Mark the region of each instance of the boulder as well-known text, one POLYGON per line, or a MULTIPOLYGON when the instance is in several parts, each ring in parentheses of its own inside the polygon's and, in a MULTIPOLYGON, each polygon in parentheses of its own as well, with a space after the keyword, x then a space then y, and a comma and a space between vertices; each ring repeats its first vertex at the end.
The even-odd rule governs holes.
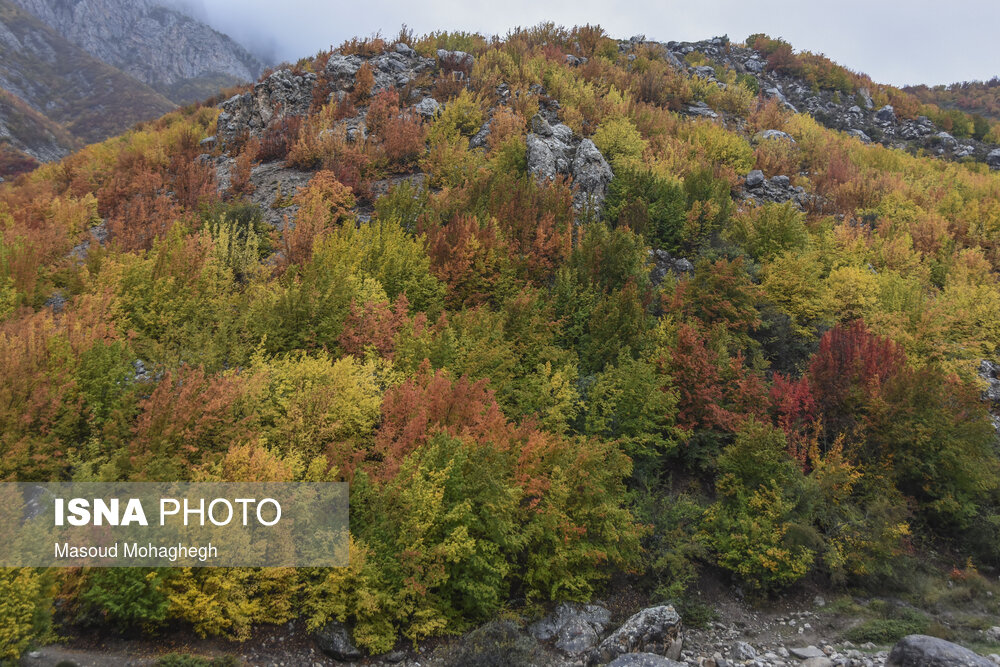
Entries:
POLYGON ((336 660, 343 661, 359 660, 363 655, 355 645, 348 630, 342 623, 334 621, 326 625, 315 633, 315 640, 318 647, 324 654, 336 660))
POLYGON ((876 121, 877 120, 884 123, 890 123, 895 122, 896 118, 893 107, 890 105, 885 105, 878 110, 875 114, 876 121))
POLYGON ((732 654, 735 660, 742 662, 748 660, 754 660, 757 656, 757 651, 749 644, 742 641, 736 641, 732 647, 732 654))
POLYGON ((786 140, 793 144, 796 142, 793 137, 787 133, 776 129, 769 129, 757 133, 753 138, 757 143, 766 140, 786 140))
POLYGON ((632 616, 624 624, 605 639, 591 655, 592 661, 603 663, 609 662, 624 654, 645 651, 665 652, 678 636, 680 627, 680 618, 673 606, 663 605, 645 609, 632 616))
POLYGON ((528 630, 531 635, 540 641, 554 641, 554 646, 567 655, 571 656, 581 654, 597 645, 601 635, 610 624, 611 614, 607 609, 598 605, 587 605, 572 603, 563 603, 558 606, 554 612, 529 626, 528 630))
POLYGON ((812 658, 823 658, 827 656, 823 651, 815 646, 809 645, 811 646, 796 648, 790 648, 788 649, 791 655, 802 660, 806 660, 812 658))
POLYGON ((764 184, 765 178, 763 172, 760 170, 752 170, 747 174, 745 182, 748 188, 755 188, 764 184))
POLYGON ((657 285, 661 283, 668 273, 672 273, 678 276, 693 273, 694 267, 690 260, 683 258, 675 258, 666 251, 661 249, 648 250, 651 265, 650 274, 650 279, 653 284, 657 285))
POLYGON ((426 97, 413 107, 416 113, 425 118, 430 119, 435 117, 439 112, 441 105, 434 97, 426 97))
POLYGON ((1000 169, 1000 148, 996 148, 988 153, 985 160, 990 167, 994 169, 1000 169))
POLYGON ((872 143, 871 138, 863 131, 859 129, 851 129, 847 130, 847 135, 853 136, 857 138, 863 143, 868 144, 872 143))
POLYGON ((891 650, 886 663, 886 667, 995 667, 991 661, 957 644, 925 635, 909 635, 900 640, 891 650))
POLYGON ((621 655, 608 663, 606 667, 685 667, 684 663, 678 662, 656 654, 640 652, 638 653, 629 653, 621 655))
POLYGON ((398 42, 392 47, 395 52, 410 58, 416 57, 417 55, 416 51, 406 44, 402 42, 398 42))

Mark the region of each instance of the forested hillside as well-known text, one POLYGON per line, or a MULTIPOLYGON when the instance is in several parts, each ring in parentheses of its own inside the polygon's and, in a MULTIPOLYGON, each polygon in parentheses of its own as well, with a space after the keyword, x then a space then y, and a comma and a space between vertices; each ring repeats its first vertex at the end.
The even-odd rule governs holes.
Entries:
POLYGON ((262 627, 295 621, 309 631, 338 632, 372 654, 467 630, 500 615, 533 618, 552 601, 589 601, 615 588, 697 613, 690 587, 709 572, 758 601, 800 590, 900 590, 921 560, 955 573, 964 592, 1000 567, 1000 461, 996 411, 1000 397, 1000 181, 997 125, 964 135, 952 129, 966 119, 763 35, 684 44, 613 40, 598 28, 538 26, 495 39, 452 33, 354 41, 273 72, 224 101, 186 107, 0 186, 0 475, 7 480, 349 481, 351 488, 351 566, 344 569, 7 570, 0 573, 0 657, 15 657, 56 623, 101 634, 123 629, 153 634, 168 627, 244 641, 262 627))

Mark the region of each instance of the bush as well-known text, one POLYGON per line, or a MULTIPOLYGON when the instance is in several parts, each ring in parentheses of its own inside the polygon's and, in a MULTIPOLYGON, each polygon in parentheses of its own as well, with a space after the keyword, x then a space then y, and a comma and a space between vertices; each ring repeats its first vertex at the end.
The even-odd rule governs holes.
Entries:
POLYGON ((166 621, 169 604, 163 588, 168 575, 166 570, 158 569, 132 568, 98 568, 91 571, 86 578, 79 597, 80 605, 78 621, 87 624, 97 624, 109 626, 118 630, 144 629, 150 630, 166 621))

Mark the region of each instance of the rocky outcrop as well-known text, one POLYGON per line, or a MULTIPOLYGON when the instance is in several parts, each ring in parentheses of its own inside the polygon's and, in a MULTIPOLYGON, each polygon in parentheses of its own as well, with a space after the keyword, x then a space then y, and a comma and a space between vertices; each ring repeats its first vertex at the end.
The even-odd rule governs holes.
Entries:
POLYGON ((273 122, 286 116, 305 115, 308 111, 312 101, 313 88, 316 83, 316 75, 311 73, 295 74, 290 70, 284 69, 275 72, 261 82, 255 85, 251 91, 237 95, 222 103, 217 125, 217 137, 223 144, 242 137, 258 135, 273 122))
MULTIPOLYGON (((866 143, 880 143, 888 147, 920 149, 947 159, 973 159, 985 162, 995 169, 1000 169, 1000 148, 969 137, 959 138, 946 133, 926 117, 904 118, 891 105, 875 106, 870 91, 860 87, 853 95, 827 89, 817 90, 806 82, 792 75, 769 70, 761 54, 753 49, 732 44, 724 37, 694 42, 642 43, 646 49, 660 47, 664 53, 664 60, 688 74, 722 86, 714 77, 715 67, 721 66, 756 79, 759 89, 765 97, 773 98, 788 110, 810 114, 819 122, 827 127, 849 133, 866 143), (683 58, 694 51, 708 58, 708 64, 687 65, 683 58)), ((714 118, 727 115, 700 102, 685 108, 687 115, 714 118)), ((636 49, 636 42, 619 42, 619 50, 630 51, 636 49)))
POLYGON ((743 198, 757 203, 769 202, 776 203, 792 202, 796 207, 802 209, 815 199, 811 196, 800 186, 792 186, 789 177, 785 175, 777 175, 767 179, 761 170, 752 170, 747 175, 744 183, 743 198))
POLYGON ((609 662, 624 654, 639 652, 650 652, 664 654, 679 636, 680 626, 680 618, 673 606, 665 605, 645 609, 631 617, 620 627, 605 639, 600 644, 591 654, 591 662, 601 664, 609 662))
POLYGON ((374 78, 373 93, 395 87, 400 88, 407 85, 421 74, 434 68, 436 63, 431 59, 421 57, 404 44, 397 44, 393 49, 367 59, 357 55, 333 54, 328 61, 325 70, 331 93, 353 91, 358 70, 366 61, 371 69, 374 78))
POLYGON ((996 667, 992 661, 973 652, 957 644, 925 635, 909 635, 898 642, 893 648, 886 663, 886 667, 996 667))
POLYGON ((650 280, 655 285, 659 285, 669 273, 678 276, 693 273, 694 269, 694 265, 687 258, 675 258, 668 251, 661 249, 649 249, 650 280))
POLYGON ((540 641, 547 642, 551 641, 557 649, 569 656, 582 654, 597 645, 601 635, 610 624, 612 614, 606 609, 598 605, 587 605, 572 603, 562 603, 553 613, 534 623, 528 629, 530 634, 540 641))
POLYGON ((17 4, 40 19, 69 41, 97 59, 114 66, 155 89, 178 104, 195 101, 212 95, 221 87, 257 79, 263 69, 263 64, 229 37, 190 17, 150 0, 12 0, 17 4))
POLYGON ((561 123, 551 124, 540 112, 531 119, 531 131, 526 137, 528 171, 541 180, 552 180, 558 175, 571 176, 575 185, 574 203, 578 211, 587 210, 599 212, 613 176, 611 167, 591 139, 577 139, 569 127, 561 123))

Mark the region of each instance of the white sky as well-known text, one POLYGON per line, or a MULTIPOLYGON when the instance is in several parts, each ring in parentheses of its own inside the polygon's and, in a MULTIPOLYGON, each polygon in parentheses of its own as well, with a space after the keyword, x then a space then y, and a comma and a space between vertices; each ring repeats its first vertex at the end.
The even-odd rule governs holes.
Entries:
POLYGON ((659 41, 689 41, 725 34, 740 42, 749 34, 760 31, 789 40, 795 48, 823 53, 849 68, 867 73, 878 82, 900 85, 919 83, 931 84, 976 79, 984 80, 1000 74, 1000 50, 996 44, 1000 26, 1000 3, 996 0, 794 0, 632 0, 623 3, 610 0, 505 0, 486 2, 444 0, 162 0, 184 5, 217 29, 234 37, 249 49, 273 61, 293 61, 356 36, 367 36, 379 30, 386 36, 395 35, 403 22, 419 34, 433 30, 462 30, 501 35, 513 26, 530 26, 546 20, 567 26, 589 23, 602 25, 611 36, 626 38, 638 33, 659 41))

